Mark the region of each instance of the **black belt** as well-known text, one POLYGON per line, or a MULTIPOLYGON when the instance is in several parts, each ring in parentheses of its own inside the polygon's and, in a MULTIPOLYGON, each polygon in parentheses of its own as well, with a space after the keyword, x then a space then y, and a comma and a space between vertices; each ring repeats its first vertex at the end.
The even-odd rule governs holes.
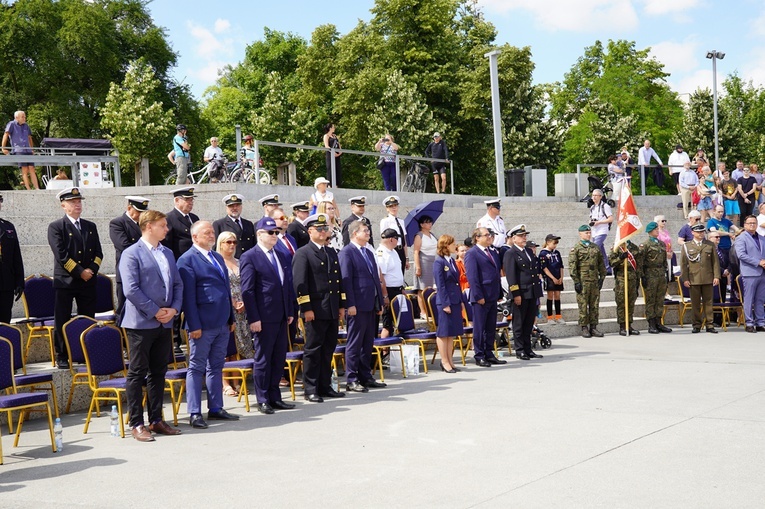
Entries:
POLYGON ((386 289, 391 290, 396 290, 403 291, 405 287, 403 286, 394 287, 390 287, 386 286, 386 289))

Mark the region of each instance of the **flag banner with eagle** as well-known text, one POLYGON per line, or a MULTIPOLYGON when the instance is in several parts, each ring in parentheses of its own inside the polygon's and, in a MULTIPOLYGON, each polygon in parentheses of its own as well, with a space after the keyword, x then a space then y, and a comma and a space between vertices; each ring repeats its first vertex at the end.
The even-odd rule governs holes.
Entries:
POLYGON ((619 202, 617 221, 617 228, 614 248, 614 252, 618 249, 620 245, 624 244, 631 238, 642 231, 642 224, 638 215, 629 183, 629 181, 622 186, 619 202))

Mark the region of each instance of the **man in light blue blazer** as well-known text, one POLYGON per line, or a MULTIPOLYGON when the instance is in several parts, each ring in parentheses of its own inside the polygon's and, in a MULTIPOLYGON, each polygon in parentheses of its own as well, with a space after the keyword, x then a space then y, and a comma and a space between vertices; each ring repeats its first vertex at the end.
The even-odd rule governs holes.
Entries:
POLYGON ((285 410, 294 408, 295 404, 283 402, 279 385, 285 363, 289 340, 287 330, 288 326, 294 321, 296 301, 293 284, 291 260, 290 255, 276 250, 279 228, 274 219, 263 217, 256 226, 257 245, 242 254, 240 267, 242 294, 250 330, 255 336, 255 360, 253 374, 259 412, 266 414, 273 414, 275 410, 285 410))
POLYGON ((740 267, 741 279, 743 283, 744 309, 746 331, 752 333, 765 331, 765 237, 757 233, 757 220, 755 216, 749 215, 744 220, 744 233, 738 236, 734 244, 740 267))
POLYGON ((208 420, 238 420, 238 416, 230 414, 223 408, 222 373, 230 334, 234 327, 234 313, 226 265, 221 255, 213 251, 215 236, 212 224, 207 221, 198 221, 191 226, 192 247, 179 258, 177 265, 183 284, 183 310, 189 335, 190 355, 186 382, 187 394, 187 405, 191 427, 204 429, 208 426, 201 413, 202 378, 206 376, 208 420))
POLYGON ((122 276, 122 289, 126 299, 119 326, 125 328, 130 349, 130 361, 126 386, 126 393, 133 438, 142 442, 154 441, 151 432, 167 435, 180 435, 180 430, 170 427, 162 418, 162 408, 168 362, 172 355, 172 334, 171 329, 174 317, 181 311, 183 286, 172 251, 160 244, 168 230, 165 213, 149 210, 141 213, 138 223, 142 233, 140 240, 123 251, 119 263, 119 271, 122 276), (144 426, 142 405, 144 380, 146 380, 149 427, 144 426))

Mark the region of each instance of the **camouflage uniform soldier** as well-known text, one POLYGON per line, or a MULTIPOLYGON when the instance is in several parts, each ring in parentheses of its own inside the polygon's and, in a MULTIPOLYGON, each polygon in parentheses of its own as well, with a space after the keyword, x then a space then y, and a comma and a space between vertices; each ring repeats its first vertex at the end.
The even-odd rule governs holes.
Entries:
POLYGON ((608 256, 615 278, 615 284, 614 289, 617 308, 617 315, 619 326, 619 334, 627 337, 629 329, 629 335, 639 335, 639 331, 633 328, 632 325, 634 318, 634 307, 638 292, 638 284, 641 274, 640 270, 641 266, 638 262, 637 258, 639 253, 639 247, 630 241, 626 241, 626 250, 622 250, 621 245, 618 251, 610 251, 608 256), (624 265, 626 263, 628 271, 627 279, 628 303, 628 314, 629 321, 628 325, 625 316, 625 305, 624 298, 625 294, 624 265))
POLYGON ((671 333, 672 329, 663 325, 662 320, 665 293, 667 289, 666 270, 666 245, 658 237, 659 231, 657 222, 651 222, 645 227, 649 237, 648 241, 640 245, 639 267, 642 271, 642 283, 644 291, 646 316, 649 327, 648 332, 655 335, 660 332, 671 333))
POLYGON ((596 329, 599 319, 599 307, 600 293, 606 274, 604 258, 598 246, 591 242, 591 228, 585 224, 578 228, 580 240, 571 250, 568 259, 570 272, 577 295, 577 302, 579 310, 579 324, 582 328, 582 336, 586 338, 594 337, 603 337, 602 333, 596 329))

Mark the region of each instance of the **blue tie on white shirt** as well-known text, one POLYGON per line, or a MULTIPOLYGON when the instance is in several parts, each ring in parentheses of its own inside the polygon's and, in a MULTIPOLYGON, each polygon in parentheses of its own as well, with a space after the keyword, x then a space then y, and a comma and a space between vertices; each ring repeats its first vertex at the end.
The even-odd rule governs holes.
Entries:
POLYGON ((374 275, 374 271, 373 266, 367 255, 369 251, 365 248, 360 248, 360 250, 362 257, 365 261, 370 272, 370 273, 374 275))
POLYGON ((211 251, 208 251, 208 256, 210 260, 213 265, 224 278, 225 280, 225 275, 222 268, 221 267, 218 263, 211 251))
POLYGON ((277 275, 283 283, 282 279, 281 272, 280 272, 274 249, 272 249, 268 251, 268 254, 273 267, 277 275))

